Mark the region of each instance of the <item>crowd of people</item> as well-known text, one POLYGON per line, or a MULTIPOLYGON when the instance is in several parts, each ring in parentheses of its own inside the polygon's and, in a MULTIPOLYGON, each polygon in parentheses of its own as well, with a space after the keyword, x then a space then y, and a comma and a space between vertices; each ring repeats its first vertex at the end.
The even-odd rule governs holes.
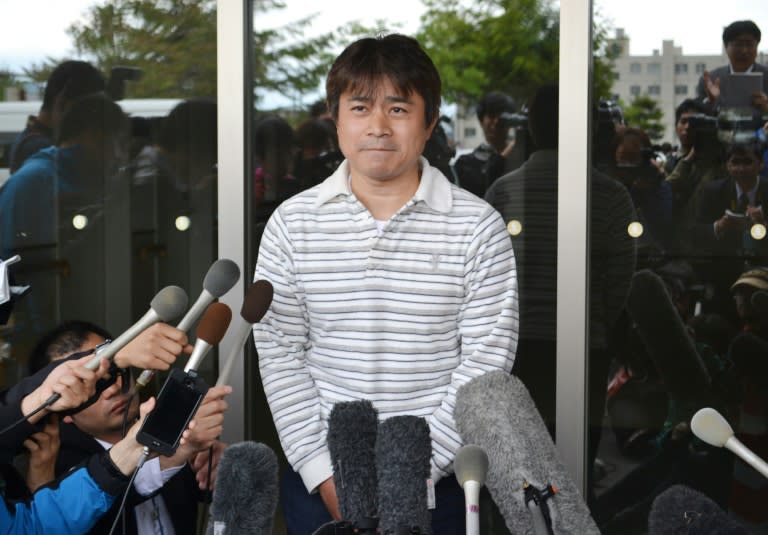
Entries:
MULTIPOLYGON (((498 369, 516 374, 525 383, 551 435, 556 438, 557 242, 558 172, 558 85, 542 85, 522 108, 509 96, 493 90, 478 102, 476 111, 486 140, 472 152, 455 158, 449 121, 440 116, 440 75, 417 42, 400 34, 357 40, 336 59, 326 81, 326 100, 317 103, 295 127, 280 115, 258 115, 253 128, 253 167, 248 188, 259 250, 255 276, 273 283, 274 303, 254 332, 263 387, 289 467, 282 476, 281 501, 289 534, 306 534, 341 516, 326 439, 329 413, 335 402, 370 399, 382 418, 406 414, 425 417, 432 440, 431 476, 437 497, 431 525, 437 534, 463 533, 462 491, 451 471, 461 441, 452 415, 457 389, 472 378, 498 369)), ((761 30, 751 21, 733 22, 722 37, 731 65, 703 73, 697 97, 683 101, 675 111, 678 148, 662 156, 645 131, 596 105, 590 173, 588 502, 605 532, 642 532, 653 495, 678 482, 699 489, 752 525, 768 524, 763 504, 768 486, 731 458, 710 450, 692 436, 687 422, 696 406, 716 405, 757 453, 768 454, 768 393, 764 355, 741 351, 744 335, 768 344, 768 241, 764 211, 768 85, 753 95, 752 107, 735 121, 723 77, 730 72, 766 72, 755 60, 761 30), (637 272, 657 274, 713 388, 704 400, 678 396, 627 302, 637 272), (615 488, 598 492, 599 450, 606 410, 621 453, 642 462, 615 488)), ((65 62, 50 75, 40 113, 31 119, 11 152, 12 174, 0 190, 0 258, 57 244, 89 259, 82 240, 62 241, 60 218, 84 213, 98 223, 115 191, 130 191, 132 224, 164 234, 167 224, 148 220, 147 213, 175 214, 188 207, 216 219, 216 102, 200 98, 183 101, 158 123, 130 117, 105 92, 105 79, 86 62, 65 62)), ((131 396, 131 367, 166 370, 180 354, 191 352, 186 333, 160 322, 118 353, 111 367, 92 372, 83 367, 96 346, 111 337, 102 327, 82 319, 54 325, 44 316, 56 283, 41 276, 19 306, 25 320, 36 326, 28 378, 2 394, 3 428, 23 419, 3 435, 5 502, 18 505, 1 520, 21 532, 46 522, 67 522, 76 533, 106 533, 117 515, 116 501, 141 454, 132 424, 152 408, 131 396), (102 505, 74 516, 62 496, 84 480, 102 505), (27 422, 21 417, 57 391, 62 399, 27 422)), ((190 513, 216 478, 207 468, 225 447, 218 440, 229 387, 211 388, 177 454, 143 463, 122 513, 123 533, 147 533, 159 526, 167 533, 194 533, 196 517, 190 513)))

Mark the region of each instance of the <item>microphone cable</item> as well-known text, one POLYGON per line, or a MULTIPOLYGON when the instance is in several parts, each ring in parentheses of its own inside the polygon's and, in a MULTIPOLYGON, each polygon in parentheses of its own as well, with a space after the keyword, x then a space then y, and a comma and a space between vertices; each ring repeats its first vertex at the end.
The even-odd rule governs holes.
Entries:
POLYGON ((113 535, 115 529, 118 523, 118 521, 123 515, 124 507, 128 496, 138 473, 148 458, 150 453, 149 447, 143 446, 142 454, 137 465, 132 474, 122 498, 120 505, 109 533, 109 535, 113 535))

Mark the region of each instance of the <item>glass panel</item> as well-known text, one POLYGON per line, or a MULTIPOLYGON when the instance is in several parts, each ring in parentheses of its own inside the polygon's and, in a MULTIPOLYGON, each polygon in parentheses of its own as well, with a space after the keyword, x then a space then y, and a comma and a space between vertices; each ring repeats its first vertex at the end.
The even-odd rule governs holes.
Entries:
MULTIPOLYGON (((154 295, 166 285, 179 285, 194 301, 216 252, 216 17, 214 1, 168 2, 108 0, 100 2, 82 1, 51 4, 41 20, 38 3, 15 2, 5 12, 6 28, 0 61, 3 67, 0 113, 0 182, 0 218, 2 258, 18 253, 22 260, 9 268, 12 284, 30 289, 14 297, 0 331, 5 357, 0 364, 0 383, 10 385, 26 374, 31 351, 42 335, 65 320, 88 321, 116 336, 145 314, 154 295)), ((214 361, 203 361, 203 372, 210 376, 214 361)))
MULTIPOLYGON (((516 255, 521 329, 514 371, 528 387, 550 430, 554 434, 555 374, 557 206, 557 142, 558 10, 554 3, 533 1, 514 3, 496 1, 479 4, 442 1, 409 4, 399 11, 400 1, 382 6, 335 2, 309 6, 303 2, 291 1, 281 10, 269 3, 256 2, 253 21, 255 114, 253 152, 253 215, 249 242, 275 243, 264 226, 279 204, 299 192, 303 195, 334 172, 341 160, 334 123, 328 119, 323 82, 331 60, 355 38, 396 31, 416 36, 436 65, 442 79, 442 104, 437 128, 423 154, 455 186, 487 199, 500 212, 516 255), (536 134, 529 131, 531 116, 538 112, 536 134)), ((326 419, 334 400, 359 396, 345 380, 332 386, 320 379, 322 393, 312 393, 311 404, 319 408, 321 421, 326 419)), ((313 354, 318 339, 300 345, 306 350, 296 369, 285 375, 264 378, 265 384, 282 381, 309 368, 317 378, 329 372, 321 356, 313 354)), ((265 401, 253 413, 259 440, 267 440, 279 452, 284 448, 266 431, 273 418, 265 401)), ((342 253, 330 238, 299 244, 302 254, 326 254, 330 261, 342 253)), ((488 507, 483 519, 483 533, 506 533, 503 520, 488 507)), ((307 493, 289 465, 284 476, 292 499, 307 493)), ((366 397, 379 401, 391 382, 372 384, 366 397)), ((346 233, 359 226, 344 212, 340 213, 346 233)), ((269 394, 272 407, 280 410, 283 391, 269 394)), ((299 429, 305 422, 298 407, 290 430, 299 429)), ((358 375, 334 355, 343 376, 358 375)), ((351 334, 348 350, 354 352, 363 347, 351 334)), ((299 287, 310 284, 307 272, 297 274, 299 287)), ((327 337, 340 328, 331 322, 322 328, 327 337)), ((283 424, 283 446, 294 444, 283 424)), ((315 217, 315 204, 306 206, 306 217, 315 217)), ((329 286, 341 276, 336 272, 327 274, 329 286)), ((330 299, 308 293, 307 300, 330 299)), ((317 525, 305 525, 297 530, 309 532, 317 525)), ((395 242, 389 258, 403 247, 395 242)), ((370 221, 368 206, 359 216, 370 221)), ((272 253, 261 243, 264 259, 272 253)), ((309 325, 319 320, 309 311, 309 325)), ((421 411, 421 400, 409 412, 421 411)), ((607 71, 603 70, 603 86, 607 83, 607 71)), ((419 249, 435 246, 425 242, 419 249)), ((316 499, 320 512, 326 508, 316 499)), ((382 237, 388 232, 384 221, 382 237)), ((348 317, 340 309, 339 318, 348 317)))
POLYGON ((766 172, 763 163, 768 84, 762 44, 758 47, 753 24, 733 21, 765 21, 768 8, 745 2, 731 2, 713 15, 697 12, 695 25, 665 23, 688 18, 692 4, 651 2, 641 13, 620 0, 596 0, 594 25, 610 37, 595 57, 609 58, 618 76, 610 89, 615 111, 596 120, 594 164, 622 189, 609 199, 592 190, 591 267, 591 294, 589 495, 602 532, 627 534, 692 529, 709 502, 708 526, 728 518, 760 533, 768 524, 765 503, 768 480, 725 449, 707 444, 690 420, 701 408, 710 407, 722 414, 738 438, 763 457, 767 455, 768 390, 764 378, 767 312, 764 301, 768 280, 763 203, 766 172), (647 94, 639 94, 623 74, 637 71, 637 64, 647 65, 645 81, 635 73, 634 84, 646 84, 647 94), (621 54, 609 56, 613 41, 624 45, 621 54), (683 490, 672 485, 684 485, 697 494, 685 501, 683 490))

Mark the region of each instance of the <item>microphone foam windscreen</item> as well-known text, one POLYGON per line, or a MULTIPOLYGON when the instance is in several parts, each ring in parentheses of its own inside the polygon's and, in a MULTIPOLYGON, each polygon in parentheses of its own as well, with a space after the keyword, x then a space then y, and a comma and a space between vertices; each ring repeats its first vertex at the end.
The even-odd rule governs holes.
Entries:
POLYGON ((406 527, 410 528, 417 527, 420 533, 431 533, 431 515, 427 505, 427 481, 430 477, 431 442, 428 425, 424 419, 416 416, 394 416, 380 423, 376 444, 376 469, 378 480, 379 526, 382 534, 387 535, 406 527))
POLYGON ((377 487, 375 453, 378 424, 378 415, 370 400, 335 403, 329 415, 327 441, 333 467, 334 479, 342 519, 355 523, 366 518, 372 519, 377 517, 376 491, 377 487))
POLYGON ((212 345, 218 345, 223 338, 230 323, 232 314, 230 309, 226 304, 215 302, 207 307, 196 329, 196 337, 212 345))
POLYGON ((677 311, 661 278, 648 269, 636 272, 633 277, 627 300, 627 310, 634 321, 640 338, 671 396, 675 399, 705 404, 711 394, 710 377, 677 311))
POLYGON ((500 370, 482 375, 459 387, 453 416, 463 442, 481 446, 490 460, 485 484, 503 516, 511 533, 533 533, 534 527, 532 517, 525 504, 524 483, 529 483, 541 490, 551 483, 559 492, 545 502, 550 509, 554 533, 599 534, 598 530, 578 489, 560 460, 554 444, 528 391, 518 378, 500 370))
POLYGON ((701 493, 683 485, 673 485, 657 496, 653 501, 648 520, 648 535, 675 535, 684 533, 690 535, 748 535, 750 531, 733 519, 708 497, 701 493))
POLYGON ((240 277, 240 270, 236 263, 229 259, 218 259, 210 267, 203 281, 203 288, 216 298, 223 296, 226 293, 236 284, 240 277))
POLYGON ((251 285, 247 291, 241 310, 241 315, 247 322, 252 324, 259 322, 268 310, 273 298, 273 286, 267 280, 258 280, 251 285))
POLYGON ((693 415, 690 424, 692 432, 701 440, 715 447, 723 447, 728 440, 734 436, 734 431, 730 425, 721 414, 714 409, 710 408, 702 408, 693 415))
POLYGON ((169 322, 183 313, 187 306, 188 302, 188 298, 186 292, 178 286, 170 285, 160 290, 151 301, 150 306, 160 318, 164 322, 169 322))
POLYGON ((459 483, 463 488, 465 481, 475 481, 484 486, 489 464, 487 454, 480 446, 474 445, 465 445, 458 450, 454 461, 454 472, 459 483))
POLYGON ((247 441, 229 445, 224 451, 218 466, 218 470, 211 508, 213 524, 209 526, 209 534, 226 535, 271 535, 273 521, 278 499, 278 462, 275 453, 267 446, 261 443, 247 441))

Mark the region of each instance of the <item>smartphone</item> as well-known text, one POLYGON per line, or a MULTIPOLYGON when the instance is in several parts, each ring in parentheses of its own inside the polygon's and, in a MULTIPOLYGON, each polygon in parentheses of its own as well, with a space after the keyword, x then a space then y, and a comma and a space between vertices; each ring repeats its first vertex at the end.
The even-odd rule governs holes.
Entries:
POLYGON ((155 408, 148 415, 137 434, 136 440, 153 451, 165 456, 173 456, 178 446, 182 435, 208 390, 206 383, 195 374, 189 374, 178 368, 173 368, 157 396, 155 408))
POLYGON ((735 212, 728 209, 725 209, 725 214, 729 216, 734 218, 738 218, 742 219, 747 217, 747 215, 743 213, 735 212))

